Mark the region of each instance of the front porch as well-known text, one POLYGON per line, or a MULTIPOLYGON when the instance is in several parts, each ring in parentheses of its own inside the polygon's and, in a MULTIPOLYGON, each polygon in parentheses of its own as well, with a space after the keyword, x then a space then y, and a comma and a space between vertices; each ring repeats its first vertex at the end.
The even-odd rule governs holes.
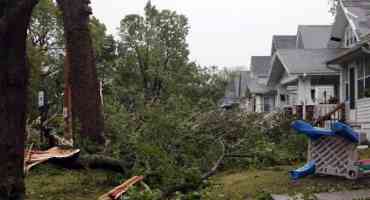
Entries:
POLYGON ((345 122, 358 130, 367 133, 370 137, 370 57, 369 44, 365 42, 357 45, 345 51, 327 62, 327 65, 331 68, 340 71, 340 98, 341 102, 344 102, 346 115, 345 122), (340 67, 335 67, 340 64, 340 67))
POLYGON ((295 114, 301 119, 312 121, 317 119, 321 116, 323 116, 327 114, 335 108, 339 102, 339 75, 311 75, 309 76, 297 76, 296 79, 290 79, 290 81, 283 82, 281 83, 285 83, 278 88, 278 94, 277 98, 278 106, 281 110, 285 111, 290 114, 295 114))

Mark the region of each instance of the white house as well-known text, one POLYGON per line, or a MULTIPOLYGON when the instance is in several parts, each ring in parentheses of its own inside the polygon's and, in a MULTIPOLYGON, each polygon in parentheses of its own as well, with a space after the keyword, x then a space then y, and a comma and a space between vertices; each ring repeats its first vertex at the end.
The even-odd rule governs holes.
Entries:
POLYGON ((277 91, 276 102, 277 107, 284 109, 289 107, 302 105, 301 106, 324 104, 328 104, 334 101, 339 92, 339 75, 337 71, 327 68, 325 64, 326 60, 333 58, 340 52, 344 50, 341 49, 293 49, 289 50, 278 50, 275 54, 272 60, 272 65, 268 82, 268 86, 275 86, 277 91))
POLYGON ((312 109, 316 105, 328 104, 335 102, 339 95, 339 75, 338 71, 332 69, 326 68, 326 61, 334 57, 343 50, 341 49, 328 49, 327 46, 330 38, 331 26, 325 25, 299 25, 295 43, 295 48, 289 49, 278 49, 274 52, 271 63, 267 85, 276 89, 276 108, 282 110, 290 109, 293 110, 300 108, 305 118, 306 107, 310 105, 312 109))
POLYGON ((346 50, 327 62, 329 68, 340 71, 340 101, 345 103, 346 111, 346 121, 359 129, 370 133, 370 46, 370 0, 340 0, 338 5, 334 23, 332 28, 330 41, 328 47, 333 49, 346 48, 346 50), (340 64, 339 68, 335 65, 340 64))
MULTIPOLYGON (((251 111, 258 112, 270 112, 276 109, 276 91, 274 87, 267 86, 267 82, 269 77, 269 73, 271 66, 271 60, 272 56, 256 56, 252 56, 251 58, 250 75, 248 79, 247 84, 248 91, 251 97, 252 107, 251 111)), ((292 49, 296 48, 296 41, 297 39, 295 35, 274 35, 272 40, 271 51, 271 55, 273 55, 279 49, 292 49)))

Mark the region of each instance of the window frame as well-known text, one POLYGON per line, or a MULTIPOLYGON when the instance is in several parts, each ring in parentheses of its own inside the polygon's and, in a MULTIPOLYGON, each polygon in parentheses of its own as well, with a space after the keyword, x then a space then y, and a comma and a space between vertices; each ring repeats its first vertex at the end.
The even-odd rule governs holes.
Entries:
POLYGON ((346 64, 344 70, 344 83, 345 89, 344 87, 345 92, 344 90, 344 95, 345 101, 349 101, 349 66, 350 65, 346 64))
POLYGON ((356 63, 358 69, 357 70, 357 92, 358 90, 357 98, 359 99, 368 98, 365 94, 367 90, 369 90, 370 89, 370 85, 366 84, 366 80, 369 79, 370 79, 370 59, 365 57, 361 57, 356 63))

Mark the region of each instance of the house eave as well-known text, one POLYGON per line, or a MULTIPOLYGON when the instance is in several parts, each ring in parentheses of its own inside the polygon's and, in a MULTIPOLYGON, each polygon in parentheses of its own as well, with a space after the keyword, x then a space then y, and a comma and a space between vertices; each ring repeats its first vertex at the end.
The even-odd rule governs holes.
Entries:
POLYGON ((326 63, 328 66, 332 65, 339 64, 339 65, 350 61, 363 54, 370 54, 370 50, 368 48, 369 45, 366 43, 361 43, 355 47, 343 52, 336 57, 326 62, 326 63))

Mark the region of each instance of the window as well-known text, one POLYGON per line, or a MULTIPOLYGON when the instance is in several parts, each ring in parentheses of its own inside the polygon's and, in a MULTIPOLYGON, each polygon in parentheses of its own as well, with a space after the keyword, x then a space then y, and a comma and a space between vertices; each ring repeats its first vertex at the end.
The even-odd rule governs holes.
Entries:
POLYGON ((311 89, 311 98, 313 102, 316 102, 316 93, 315 89, 311 89))
POLYGON ((282 94, 280 96, 280 101, 285 102, 286 98, 286 96, 282 94))
POLYGON ((357 43, 357 39, 350 26, 349 25, 346 29, 345 34, 344 47, 350 47, 357 43))
POLYGON ((358 94, 358 98, 360 99, 366 97, 370 97, 370 59, 368 58, 362 58, 358 61, 356 62, 357 66, 357 76, 358 94))

